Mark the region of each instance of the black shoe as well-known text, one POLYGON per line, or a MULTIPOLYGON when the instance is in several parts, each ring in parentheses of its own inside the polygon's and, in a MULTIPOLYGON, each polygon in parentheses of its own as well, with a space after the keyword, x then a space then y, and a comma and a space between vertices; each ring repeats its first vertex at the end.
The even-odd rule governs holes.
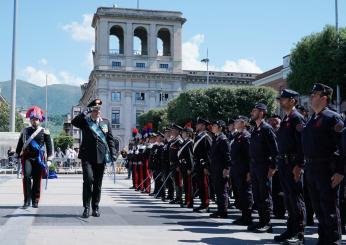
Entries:
POLYGON ((254 222, 250 219, 247 220, 242 217, 240 218, 239 218, 233 221, 232 224, 242 226, 251 226, 253 223, 254 222))
POLYGON ((100 213, 98 208, 94 209, 92 212, 92 216, 95 217, 100 217, 100 213))
POLYGON ((209 206, 205 205, 202 205, 198 207, 193 209, 193 212, 198 212, 205 209, 208 209, 209 206))
POLYGON ((38 208, 38 203, 37 202, 33 202, 32 205, 33 208, 38 208))
POLYGON ((90 214, 90 212, 89 208, 85 208, 83 213, 82 216, 84 218, 89 218, 90 214))
POLYGON ((26 208, 30 207, 30 202, 24 202, 23 206, 21 207, 24 209, 28 209, 26 208))
POLYGON ((227 218, 228 216, 228 214, 224 212, 215 212, 211 214, 208 216, 211 218, 227 218))
POLYGON ((181 202, 182 201, 178 199, 174 199, 170 201, 169 204, 180 204, 181 202))
POLYGON ((277 242, 283 242, 288 239, 292 237, 293 235, 290 231, 289 233, 286 229, 286 231, 279 235, 275 236, 274 237, 274 241, 277 242))
POLYGON ((135 189, 135 187, 133 186, 128 189, 135 189))
POLYGON ((254 231, 258 228, 262 226, 261 225, 260 223, 254 223, 250 225, 247 227, 248 232, 249 231, 254 231))
POLYGON ((256 231, 254 232, 259 233, 272 233, 272 228, 271 224, 265 224, 267 225, 262 225, 254 230, 256 231))
POLYGON ((305 242, 304 235, 301 233, 296 234, 298 235, 292 236, 292 237, 285 240, 284 243, 284 244, 289 245, 303 245, 305 242))

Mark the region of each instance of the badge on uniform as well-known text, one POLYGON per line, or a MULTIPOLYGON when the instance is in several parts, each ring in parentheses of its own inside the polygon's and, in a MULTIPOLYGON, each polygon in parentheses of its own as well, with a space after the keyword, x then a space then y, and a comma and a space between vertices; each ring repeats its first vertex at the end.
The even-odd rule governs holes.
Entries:
POLYGON ((107 124, 103 124, 99 127, 101 127, 101 129, 104 133, 108 133, 108 125, 107 124))

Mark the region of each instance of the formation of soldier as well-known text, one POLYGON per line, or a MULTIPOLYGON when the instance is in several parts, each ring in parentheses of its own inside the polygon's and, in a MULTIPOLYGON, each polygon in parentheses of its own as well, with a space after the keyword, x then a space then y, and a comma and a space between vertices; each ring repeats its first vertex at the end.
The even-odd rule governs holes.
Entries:
POLYGON ((345 232, 345 182, 343 178, 345 171, 346 133, 342 117, 328 107, 334 90, 324 84, 316 83, 311 91, 310 97, 313 114, 309 117, 306 109, 298 105, 299 93, 285 88, 278 98, 281 107, 285 114, 283 118, 277 115, 267 116, 267 106, 262 103, 255 104, 251 112, 251 118, 240 115, 227 123, 221 120, 210 122, 205 119, 197 118, 194 132, 190 122, 184 127, 175 124, 156 133, 149 134, 144 137, 136 137, 130 142, 127 154, 127 160, 132 171, 132 189, 186 208, 190 208, 195 212, 209 211, 210 203, 215 201, 218 210, 209 215, 213 218, 228 218, 227 210, 232 207, 230 200, 231 193, 235 200, 233 205, 241 211, 240 217, 233 221, 234 224, 246 226, 249 231, 261 233, 272 232, 272 213, 277 218, 284 218, 287 210, 288 217, 286 230, 281 234, 274 237, 274 241, 289 244, 304 244, 304 227, 314 225, 314 213, 318 221, 318 244, 340 244, 342 231, 345 232), (252 215, 256 209, 260 220, 254 223, 252 215), (200 199, 199 206, 193 205, 196 198, 200 199), (154 182, 154 190, 150 189, 154 182))

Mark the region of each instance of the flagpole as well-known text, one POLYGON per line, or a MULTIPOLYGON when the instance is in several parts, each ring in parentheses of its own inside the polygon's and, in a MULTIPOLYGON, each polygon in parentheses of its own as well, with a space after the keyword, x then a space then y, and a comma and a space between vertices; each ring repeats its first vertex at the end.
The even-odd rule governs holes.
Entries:
POLYGON ((12 51, 12 61, 11 82, 11 103, 10 122, 10 132, 15 132, 16 128, 15 127, 16 104, 16 42, 17 16, 18 0, 14 0, 14 7, 13 26, 13 30, 12 51))

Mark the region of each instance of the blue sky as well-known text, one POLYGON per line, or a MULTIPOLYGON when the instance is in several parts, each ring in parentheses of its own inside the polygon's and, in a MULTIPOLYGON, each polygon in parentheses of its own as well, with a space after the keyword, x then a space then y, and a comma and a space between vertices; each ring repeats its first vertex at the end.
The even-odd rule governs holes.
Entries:
MULTIPOLYGON (((283 56, 289 53, 302 36, 322 30, 325 24, 335 24, 334 5, 334 0, 191 0, 140 0, 141 8, 148 9, 177 10, 182 11, 188 22, 184 25, 183 36, 183 44, 184 69, 203 69, 203 65, 198 61, 205 56, 208 47, 212 69, 255 72, 265 71, 281 64, 283 56)), ((50 83, 64 83, 76 85, 87 81, 91 68, 90 54, 93 44, 93 31, 89 25, 91 17, 99 6, 111 6, 115 4, 119 7, 136 8, 136 0, 54 0, 19 0, 19 22, 18 31, 17 70, 18 78, 26 80, 39 85, 43 85, 45 74, 49 74, 50 83)), ((11 75, 11 51, 13 0, 0 0, 0 81, 9 80, 11 75)), ((339 26, 346 26, 346 0, 339 0, 339 26)))

